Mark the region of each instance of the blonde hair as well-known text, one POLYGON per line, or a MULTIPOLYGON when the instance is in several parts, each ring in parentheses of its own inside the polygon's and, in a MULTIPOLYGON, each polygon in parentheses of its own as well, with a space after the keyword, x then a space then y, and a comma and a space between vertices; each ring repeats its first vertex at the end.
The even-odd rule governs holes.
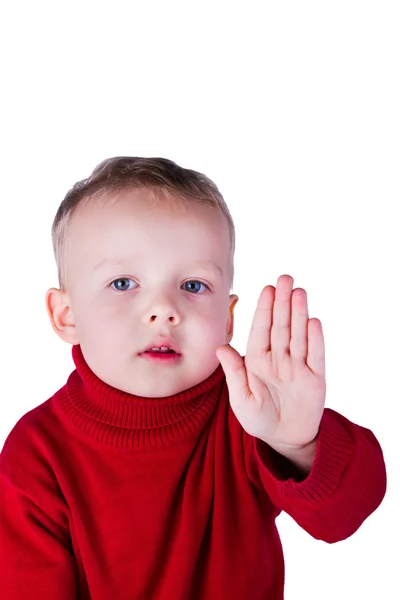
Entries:
POLYGON ((234 274, 233 260, 235 248, 235 226, 229 210, 221 193, 213 181, 203 174, 193 170, 185 168, 166 158, 129 157, 113 157, 105 160, 98 165, 89 177, 76 183, 68 192, 58 208, 52 226, 52 244, 57 267, 59 286, 61 290, 65 290, 65 281, 64 257, 68 228, 72 215, 77 208, 94 201, 99 202, 102 197, 108 202, 112 202, 113 198, 109 196, 110 192, 117 193, 124 190, 143 188, 149 191, 155 205, 160 202, 169 202, 173 204, 193 202, 211 205, 220 211, 228 221, 231 244, 231 274, 230 289, 232 289, 234 274))

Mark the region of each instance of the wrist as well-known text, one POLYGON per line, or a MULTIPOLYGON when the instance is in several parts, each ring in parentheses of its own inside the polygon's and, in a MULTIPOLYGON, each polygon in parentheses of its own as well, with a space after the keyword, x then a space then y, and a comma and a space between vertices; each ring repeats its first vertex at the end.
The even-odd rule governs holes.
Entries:
POLYGON ((266 443, 276 452, 283 456, 297 467, 302 473, 307 475, 311 470, 316 454, 318 435, 313 440, 303 446, 277 445, 266 443))

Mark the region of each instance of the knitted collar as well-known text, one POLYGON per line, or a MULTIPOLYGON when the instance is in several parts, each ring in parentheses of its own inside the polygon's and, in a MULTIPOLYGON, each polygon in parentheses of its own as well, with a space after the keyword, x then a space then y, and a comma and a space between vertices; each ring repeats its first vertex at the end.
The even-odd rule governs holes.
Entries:
POLYGON ((85 361, 80 345, 73 345, 72 350, 72 357, 76 367, 69 377, 66 386, 62 389, 66 392, 58 398, 64 412, 80 432, 109 446, 124 448, 141 446, 161 447, 202 427, 209 418, 214 410, 225 381, 225 375, 221 365, 204 381, 188 389, 173 395, 162 398, 148 398, 131 394, 112 387, 96 376, 85 361))

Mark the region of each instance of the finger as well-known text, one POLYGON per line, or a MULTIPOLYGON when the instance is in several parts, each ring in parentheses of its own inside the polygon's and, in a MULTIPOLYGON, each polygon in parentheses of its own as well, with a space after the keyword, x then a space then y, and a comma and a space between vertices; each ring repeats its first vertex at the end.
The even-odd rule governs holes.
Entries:
POLYGON ((258 358, 265 354, 270 348, 270 335, 272 323, 272 313, 275 294, 275 288, 269 285, 263 288, 259 297, 256 309, 254 315, 249 335, 246 351, 247 358, 258 358))
POLYGON ((321 321, 317 318, 313 318, 308 320, 308 345, 307 364, 312 372, 319 375, 325 379, 325 348, 324 339, 321 321))
POLYGON ((289 352, 291 321, 291 298, 293 282, 293 278, 288 275, 283 275, 278 278, 275 296, 275 300, 273 310, 273 319, 271 333, 271 351, 277 355, 282 355, 289 352))
POLYGON ((291 324, 290 353, 292 358, 304 361, 306 360, 308 347, 307 338, 307 325, 309 316, 308 314, 307 295, 305 290, 301 288, 296 288, 292 293, 291 305, 292 303, 291 324))

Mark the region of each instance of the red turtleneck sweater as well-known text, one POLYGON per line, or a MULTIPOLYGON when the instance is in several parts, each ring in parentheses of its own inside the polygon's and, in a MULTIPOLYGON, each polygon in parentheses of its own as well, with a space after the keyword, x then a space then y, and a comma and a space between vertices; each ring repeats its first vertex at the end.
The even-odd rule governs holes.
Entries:
POLYGON ((230 408, 225 377, 221 366, 205 381, 178 394, 160 399, 138 397, 118 390, 101 381, 87 366, 79 346, 73 346, 72 353, 76 367, 65 385, 49 399, 23 416, 8 435, 0 459, 0 587, 2 600, 114 600, 244 600, 279 600, 283 599, 284 561, 275 519, 283 509, 314 538, 332 543, 352 535, 381 502, 386 490, 386 470, 380 446, 371 431, 353 423, 331 409, 325 409, 320 427, 316 457, 310 474, 303 480, 292 465, 243 430, 230 408))

